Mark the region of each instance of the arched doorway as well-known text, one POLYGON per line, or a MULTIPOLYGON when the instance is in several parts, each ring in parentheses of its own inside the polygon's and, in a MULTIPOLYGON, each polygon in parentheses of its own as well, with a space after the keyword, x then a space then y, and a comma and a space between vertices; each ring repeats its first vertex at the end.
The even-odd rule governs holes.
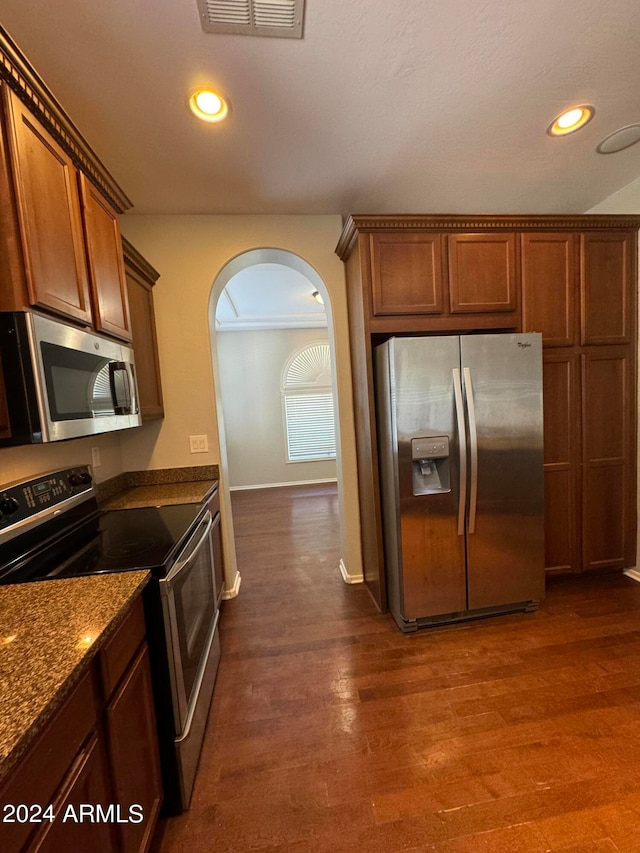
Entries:
MULTIPOLYGON (((268 248, 247 250, 233 258, 221 269, 214 282, 209 301, 209 322, 220 445, 220 463, 224 478, 229 483, 229 458, 220 369, 216 317, 219 300, 230 281, 244 271, 256 266, 268 264, 280 265, 298 273, 308 281, 311 288, 319 294, 323 301, 326 314, 327 338, 334 366, 332 385, 336 411, 336 424, 340 424, 339 413, 340 404, 336 384, 336 353, 331 297, 322 279, 311 265, 301 257, 287 250, 268 248)), ((340 434, 340 429, 336 429, 336 475, 340 513, 340 528, 341 550, 340 569, 345 582, 352 583, 361 581, 361 575, 349 575, 345 559, 346 549, 346 532, 344 528, 343 493, 343 476, 340 434)), ((239 577, 233 590, 228 592, 228 597, 232 597, 237 591, 239 584, 239 577)))

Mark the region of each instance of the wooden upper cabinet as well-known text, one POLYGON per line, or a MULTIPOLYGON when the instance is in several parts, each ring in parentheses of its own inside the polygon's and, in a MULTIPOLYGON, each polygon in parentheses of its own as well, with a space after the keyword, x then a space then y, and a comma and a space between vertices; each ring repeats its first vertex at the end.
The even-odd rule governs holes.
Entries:
POLYGON ((515 312, 517 306, 516 235, 512 233, 479 233, 475 234, 452 234, 447 237, 448 245, 450 313, 476 313, 515 312))
POLYGON ((84 175, 79 174, 93 307, 93 317, 96 330, 126 340, 131 340, 132 336, 120 231, 116 213, 98 189, 89 182, 84 175))
POLYGON ((370 236, 372 293, 372 312, 374 316, 401 314, 436 314, 443 312, 442 249, 442 238, 440 234, 426 233, 377 233, 370 236))
POLYGON ((585 345, 598 344, 617 344, 630 343, 633 325, 631 291, 633 271, 636 265, 631 250, 634 240, 628 232, 604 232, 582 233, 580 240, 581 274, 581 343, 585 345))
POLYGON ((127 240, 123 240, 125 268, 135 360, 135 366, 139 397, 140 414, 144 420, 163 417, 164 413, 154 308, 153 289, 159 275, 127 240))
POLYGON ((521 275, 523 332, 542 332, 544 346, 572 346, 576 341, 576 236, 571 233, 554 232, 544 233, 532 232, 521 234, 521 275))
POLYGON ((70 158, 53 137, 7 86, 3 86, 3 103, 9 141, 11 166, 16 202, 29 302, 86 324, 91 325, 91 312, 80 204, 76 169, 70 158))

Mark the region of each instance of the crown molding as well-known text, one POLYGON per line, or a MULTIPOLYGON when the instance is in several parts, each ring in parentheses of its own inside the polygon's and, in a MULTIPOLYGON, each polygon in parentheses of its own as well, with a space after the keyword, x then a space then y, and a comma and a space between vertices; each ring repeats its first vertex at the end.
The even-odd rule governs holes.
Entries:
POLYGON ((640 215, 610 214, 506 215, 490 214, 470 215, 464 214, 384 215, 380 214, 366 215, 349 215, 345 222, 342 233, 335 251, 342 261, 346 260, 351 252, 359 234, 389 231, 405 231, 472 232, 516 230, 521 231, 572 230, 593 230, 617 228, 639 230, 640 226, 640 215))
POLYGON ((0 25, 0 79, 6 83, 38 118, 71 158, 75 165, 105 196, 113 206, 117 212, 122 213, 133 206, 131 202, 79 131, 46 84, 4 28, 0 25))
POLYGON ((147 280, 153 285, 156 281, 161 276, 130 242, 125 237, 121 237, 124 260, 128 267, 133 270, 146 280, 147 280))

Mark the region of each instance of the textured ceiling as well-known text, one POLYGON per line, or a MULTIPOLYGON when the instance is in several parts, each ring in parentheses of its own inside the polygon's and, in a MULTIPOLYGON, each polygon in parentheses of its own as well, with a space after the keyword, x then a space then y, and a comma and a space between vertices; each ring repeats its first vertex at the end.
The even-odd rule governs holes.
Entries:
POLYGON ((362 212, 583 212, 640 175, 640 144, 616 155, 597 155, 596 144, 615 129, 640 120, 639 3, 635 0, 455 0, 440 4, 424 0, 307 0, 303 40, 204 34, 200 28, 196 0, 108 0, 99 4, 78 0, 2 0, 0 20, 35 66, 141 213, 283 213, 310 214, 362 212), (193 119, 186 106, 189 90, 202 82, 211 82, 230 98, 233 112, 226 123, 212 126, 193 119), (580 134, 552 140, 544 131, 555 115, 567 106, 585 102, 595 105, 596 117, 580 134))

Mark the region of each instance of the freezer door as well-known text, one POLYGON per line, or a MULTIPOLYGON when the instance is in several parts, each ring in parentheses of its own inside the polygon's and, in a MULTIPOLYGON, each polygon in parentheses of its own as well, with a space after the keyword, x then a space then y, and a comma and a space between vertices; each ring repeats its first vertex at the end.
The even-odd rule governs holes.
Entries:
POLYGON ((377 392, 386 573, 390 607, 398 624, 427 617, 464 611, 467 607, 466 594, 464 539, 464 507, 459 528, 460 464, 453 376, 460 371, 459 337, 426 338, 393 338, 377 350, 377 392))
POLYGON ((468 416, 470 479, 467 549, 468 608, 475 609, 542 599, 544 590, 543 414, 542 405, 542 350, 540 334, 503 335, 462 336, 461 341, 462 370, 468 416))

